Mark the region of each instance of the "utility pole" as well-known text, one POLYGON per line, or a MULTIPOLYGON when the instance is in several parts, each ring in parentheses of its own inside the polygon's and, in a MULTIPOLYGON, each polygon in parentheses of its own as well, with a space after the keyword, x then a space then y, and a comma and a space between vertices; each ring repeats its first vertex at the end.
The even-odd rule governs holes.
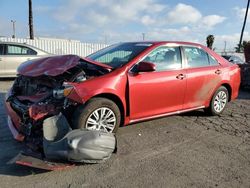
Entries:
POLYGON ((244 32, 247 19, 249 6, 250 0, 248 0, 247 6, 245 14, 245 16, 242 29, 239 43, 239 47, 238 52, 240 52, 241 48, 242 41, 244 32))
POLYGON ((104 36, 104 42, 106 46, 107 44, 108 37, 106 33, 104 36))
POLYGON ((224 41, 224 54, 226 55, 227 54, 226 51, 227 45, 227 41, 224 41))
POLYGON ((145 33, 142 33, 142 39, 144 42, 145 38, 145 33))
POLYGON ((29 0, 29 27, 30 39, 34 39, 33 22, 33 18, 32 5, 32 0, 29 0))
POLYGON ((16 21, 15 20, 11 20, 12 24, 13 32, 12 38, 15 38, 16 34, 15 33, 15 25, 16 21))

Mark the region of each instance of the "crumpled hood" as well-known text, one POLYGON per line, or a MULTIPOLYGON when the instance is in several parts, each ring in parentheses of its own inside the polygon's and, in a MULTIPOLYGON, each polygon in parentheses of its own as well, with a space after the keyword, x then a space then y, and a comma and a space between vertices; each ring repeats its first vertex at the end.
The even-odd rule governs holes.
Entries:
POLYGON ((58 56, 53 56, 42 58, 31 60, 23 63, 18 67, 17 72, 18 74, 26 76, 34 77, 43 75, 56 76, 61 74, 77 65, 79 63, 80 59, 107 69, 112 69, 112 67, 96 62, 86 58, 80 58, 79 56, 75 55, 62 55, 58 56))

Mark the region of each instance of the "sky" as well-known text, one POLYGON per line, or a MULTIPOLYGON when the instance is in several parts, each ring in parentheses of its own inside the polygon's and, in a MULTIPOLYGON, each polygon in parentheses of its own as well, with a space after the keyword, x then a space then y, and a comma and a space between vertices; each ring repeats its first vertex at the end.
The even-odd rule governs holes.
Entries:
MULTIPOLYGON (((197 42, 205 45, 207 35, 211 34, 215 36, 215 40, 214 47, 218 50, 223 50, 226 42, 226 49, 234 49, 239 40, 242 25, 247 3, 247 0, 187 0, 183 1, 173 0, 33 0, 33 20, 35 37, 46 37, 79 40, 83 42, 104 43, 112 44, 117 42, 130 41, 138 41, 142 40, 142 33, 145 33, 145 40, 176 40, 197 42)), ((11 36, 13 33, 11 20, 16 20, 16 37, 28 37, 28 0, 0 0, 0 36, 11 36)), ((246 26, 243 40, 250 40, 250 10, 246 26)))

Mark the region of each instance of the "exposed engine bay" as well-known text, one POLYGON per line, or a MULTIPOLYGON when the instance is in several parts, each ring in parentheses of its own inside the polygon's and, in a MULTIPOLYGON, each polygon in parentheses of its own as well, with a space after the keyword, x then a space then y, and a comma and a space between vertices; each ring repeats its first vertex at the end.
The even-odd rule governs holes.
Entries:
POLYGON ((44 153, 43 148, 43 123, 44 119, 57 115, 60 113, 62 113, 70 124, 72 116, 71 118, 72 113, 68 113, 70 112, 79 104, 75 101, 66 97, 71 91, 73 87, 66 83, 75 82, 79 83, 107 73, 111 71, 102 67, 88 62, 83 59, 79 59, 75 66, 71 67, 67 70, 61 71, 62 73, 58 75, 53 75, 43 74, 34 77, 25 75, 20 75, 17 77, 6 101, 20 118, 19 127, 16 127, 19 131, 25 138, 25 142, 32 150, 44 153))

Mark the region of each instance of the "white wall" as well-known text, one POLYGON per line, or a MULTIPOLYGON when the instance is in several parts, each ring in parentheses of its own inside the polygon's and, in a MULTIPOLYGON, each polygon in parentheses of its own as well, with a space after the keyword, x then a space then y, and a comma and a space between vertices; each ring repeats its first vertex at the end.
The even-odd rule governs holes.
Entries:
POLYGON ((96 51, 108 46, 109 45, 104 44, 92 43, 81 43, 80 41, 74 40, 61 39, 45 38, 36 38, 33 40, 28 39, 24 38, 18 38, 0 37, 0 41, 7 42, 14 42, 23 43, 34 46, 50 53, 59 55, 66 54, 73 54, 78 55, 84 57, 96 51))

